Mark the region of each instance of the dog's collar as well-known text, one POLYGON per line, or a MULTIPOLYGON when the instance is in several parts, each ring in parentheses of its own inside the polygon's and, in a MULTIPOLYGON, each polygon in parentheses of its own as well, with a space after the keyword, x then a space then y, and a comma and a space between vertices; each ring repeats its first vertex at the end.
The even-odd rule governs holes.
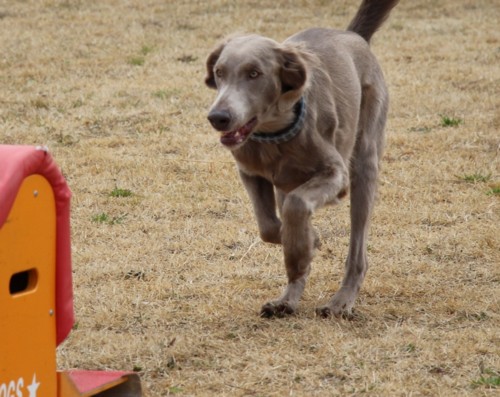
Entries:
POLYGON ((281 144, 289 141, 297 135, 301 130, 304 124, 306 112, 306 108, 304 99, 302 97, 299 102, 295 106, 294 111, 296 116, 294 122, 289 126, 283 129, 273 133, 256 132, 250 135, 250 139, 257 142, 262 143, 281 144))

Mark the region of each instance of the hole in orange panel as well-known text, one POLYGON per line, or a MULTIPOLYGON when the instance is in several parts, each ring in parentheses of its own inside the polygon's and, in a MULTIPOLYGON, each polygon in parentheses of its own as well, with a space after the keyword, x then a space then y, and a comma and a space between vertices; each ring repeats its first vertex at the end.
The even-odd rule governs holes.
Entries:
POLYGON ((33 290, 36 287, 38 276, 36 269, 31 269, 25 271, 19 272, 12 275, 10 280, 9 287, 10 294, 13 295, 33 290))

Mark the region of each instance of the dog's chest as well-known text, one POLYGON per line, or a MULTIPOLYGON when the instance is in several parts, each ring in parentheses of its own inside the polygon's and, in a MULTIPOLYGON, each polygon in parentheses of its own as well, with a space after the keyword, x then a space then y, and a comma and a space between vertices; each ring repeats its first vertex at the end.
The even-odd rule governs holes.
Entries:
POLYGON ((306 182, 317 172, 318 165, 315 160, 301 161, 305 159, 294 158, 282 153, 276 146, 254 151, 250 151, 233 153, 239 168, 248 175, 255 176, 259 176, 267 180, 279 189, 285 192, 289 192, 306 182))
POLYGON ((293 190, 306 182, 314 176, 315 171, 309 171, 298 168, 292 167, 285 167, 276 171, 272 176, 271 183, 283 192, 287 193, 293 190))

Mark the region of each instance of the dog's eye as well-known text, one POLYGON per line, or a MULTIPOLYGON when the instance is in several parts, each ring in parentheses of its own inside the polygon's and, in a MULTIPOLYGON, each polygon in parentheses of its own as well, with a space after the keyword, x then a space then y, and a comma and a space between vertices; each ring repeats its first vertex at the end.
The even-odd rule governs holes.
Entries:
POLYGON ((260 74, 257 70, 253 70, 249 72, 248 77, 251 79, 255 79, 260 76, 260 74))
POLYGON ((216 69, 215 73, 217 77, 220 77, 218 78, 222 77, 223 74, 221 69, 216 69))

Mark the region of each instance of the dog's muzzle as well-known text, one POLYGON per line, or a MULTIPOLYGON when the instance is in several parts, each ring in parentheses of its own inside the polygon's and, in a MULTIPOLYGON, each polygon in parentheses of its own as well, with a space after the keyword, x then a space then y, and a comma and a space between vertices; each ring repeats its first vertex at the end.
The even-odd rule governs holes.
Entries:
POLYGON ((219 131, 227 131, 228 128, 231 122, 231 116, 228 110, 214 110, 209 113, 208 118, 209 121, 213 127, 215 129, 219 131))

